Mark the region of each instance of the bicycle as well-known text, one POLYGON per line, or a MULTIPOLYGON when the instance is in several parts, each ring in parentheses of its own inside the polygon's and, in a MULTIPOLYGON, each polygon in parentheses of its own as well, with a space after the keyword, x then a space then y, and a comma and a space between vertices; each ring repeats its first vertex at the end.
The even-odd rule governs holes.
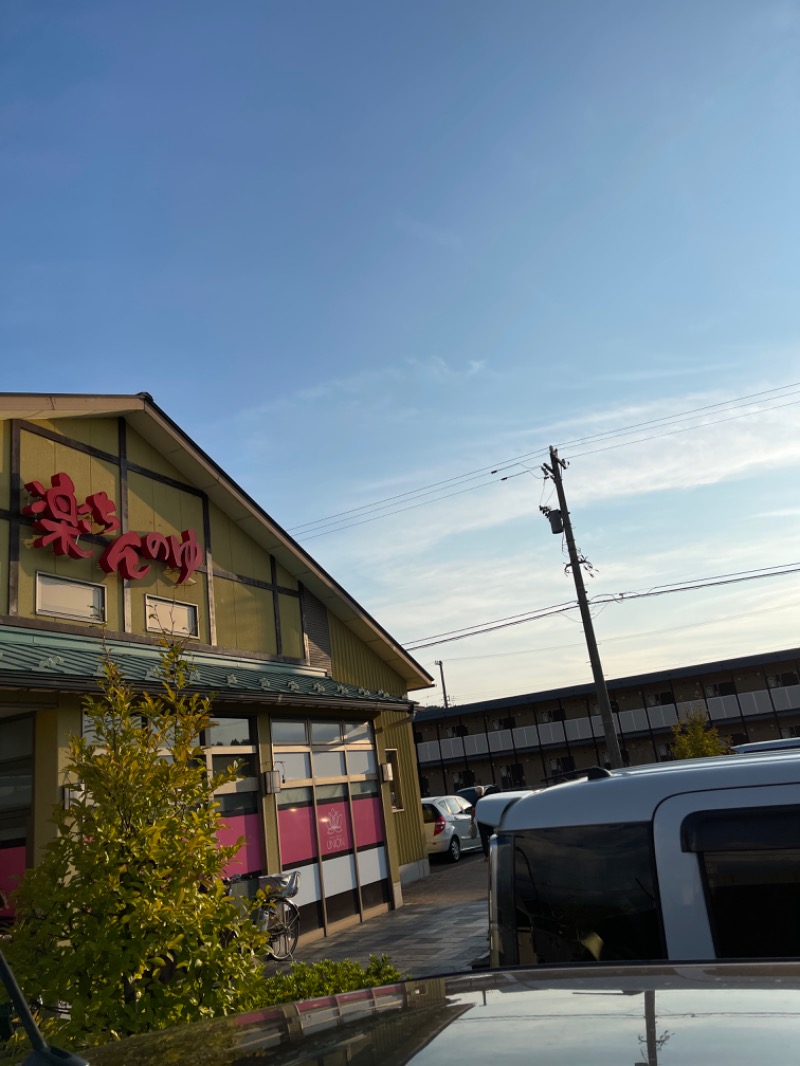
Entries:
POLYGON ((296 870, 291 873, 259 876, 259 888, 268 894, 270 906, 260 909, 255 916, 259 928, 268 934, 273 958, 280 962, 291 958, 298 942, 299 933, 300 913, 297 906, 292 900, 299 890, 300 872, 296 870))

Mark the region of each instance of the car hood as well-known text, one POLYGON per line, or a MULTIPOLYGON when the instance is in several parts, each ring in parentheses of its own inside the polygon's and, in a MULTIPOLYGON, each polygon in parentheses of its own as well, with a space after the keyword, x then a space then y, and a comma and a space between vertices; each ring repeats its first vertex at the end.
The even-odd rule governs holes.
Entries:
POLYGON ((309 1001, 128 1039, 83 1053, 93 1066, 148 1066, 156 1062, 202 1066, 296 1066, 346 1061, 351 1066, 451 1066, 482 1066, 500 1056, 504 1062, 536 1066, 616 1066, 620 1063, 671 1063, 782 1064, 796 1060, 800 1041, 800 963, 731 964, 511 969, 407 982, 309 1001))

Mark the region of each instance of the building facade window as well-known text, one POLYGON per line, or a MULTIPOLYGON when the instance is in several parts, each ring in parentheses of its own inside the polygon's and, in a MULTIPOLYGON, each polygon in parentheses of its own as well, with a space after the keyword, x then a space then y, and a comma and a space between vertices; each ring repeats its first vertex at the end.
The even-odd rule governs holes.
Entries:
POLYGON ((463 724, 458 724, 447 727, 447 734, 448 738, 460 738, 469 735, 469 728, 463 724))
POLYGON ((393 810, 399 811, 404 809, 400 768, 397 750, 387 749, 386 752, 387 763, 390 768, 391 777, 390 784, 391 801, 393 810))
POLYGON ((778 688, 798 685, 798 674, 793 671, 786 671, 781 673, 773 675, 769 675, 767 679, 770 688, 778 688))
POLYGON ((146 627, 149 632, 156 632, 172 636, 197 638, 198 634, 198 611, 196 605, 148 595, 145 599, 146 627))
MULTIPOLYGON (((304 930, 327 929, 340 920, 364 914, 374 907, 388 903, 391 899, 380 783, 372 724, 365 721, 285 719, 271 720, 273 765, 281 772, 283 787, 277 797, 280 860, 283 871, 301 870, 300 893, 296 900, 301 909, 304 930)), ((399 764, 395 763, 391 803, 401 802, 402 784, 399 764)))
POLYGON ((245 841, 225 871, 233 894, 239 896, 252 896, 257 889, 259 876, 267 872, 259 783, 259 768, 256 721, 252 716, 221 718, 201 736, 209 773, 218 772, 238 763, 236 780, 221 786, 215 793, 223 824, 218 832, 222 845, 231 845, 240 839, 245 841))
POLYGON ((674 704, 675 700, 671 691, 663 691, 661 692, 646 694, 646 707, 666 706, 674 704))
POLYGON ((570 756, 563 756, 550 759, 550 771, 552 775, 558 775, 571 772, 575 770, 575 759, 570 756))
POLYGON ((61 618, 100 623, 106 621, 106 591, 104 586, 87 582, 68 579, 55 575, 38 572, 36 576, 36 613, 61 618))
POLYGON ((722 681, 724 682, 707 683, 703 686, 706 698, 712 698, 735 695, 737 690, 733 681, 722 681))
POLYGON ((539 712, 539 722, 542 724, 546 724, 565 721, 565 711, 561 708, 550 709, 539 712))
POLYGON ((501 769, 501 787, 504 789, 517 789, 526 787, 526 782, 523 765, 520 763, 505 765, 501 769))

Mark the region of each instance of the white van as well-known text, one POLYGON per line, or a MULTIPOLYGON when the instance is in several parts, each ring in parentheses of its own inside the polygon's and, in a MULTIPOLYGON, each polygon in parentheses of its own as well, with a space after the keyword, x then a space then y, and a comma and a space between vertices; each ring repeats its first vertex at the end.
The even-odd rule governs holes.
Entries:
POLYGON ((475 818, 496 826, 490 849, 490 957, 492 966, 598 961, 621 961, 800 958, 800 751, 682 761, 610 771, 595 769, 588 776, 534 792, 498 795, 479 801, 475 818))

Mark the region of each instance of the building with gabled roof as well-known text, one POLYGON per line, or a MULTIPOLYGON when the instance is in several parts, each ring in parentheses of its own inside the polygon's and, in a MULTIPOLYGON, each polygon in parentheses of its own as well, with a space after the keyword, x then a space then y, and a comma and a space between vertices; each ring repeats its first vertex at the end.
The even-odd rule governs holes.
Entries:
POLYGON ((203 739, 209 770, 238 759, 244 777, 218 791, 228 837, 247 841, 228 872, 237 892, 250 892, 260 874, 300 869, 302 929, 316 935, 401 904, 403 882, 428 873, 411 723, 416 706, 408 694, 433 683, 426 671, 145 393, 136 396, 0 394, 0 886, 12 895, 15 881, 52 833, 49 811, 62 797, 66 737, 82 729, 82 698, 97 689, 104 646, 138 689, 159 686, 160 643, 165 635, 186 641, 194 690, 213 695, 216 724, 203 739))

